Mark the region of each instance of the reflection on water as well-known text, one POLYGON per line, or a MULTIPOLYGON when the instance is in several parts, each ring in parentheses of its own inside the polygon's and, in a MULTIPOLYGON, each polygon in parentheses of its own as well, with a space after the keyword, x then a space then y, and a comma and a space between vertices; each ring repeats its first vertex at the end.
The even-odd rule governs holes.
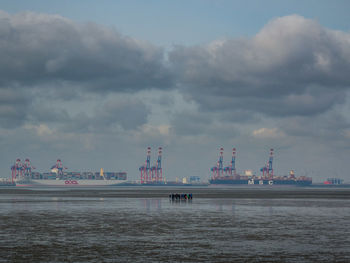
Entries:
POLYGON ((144 198, 140 200, 143 208, 147 211, 160 211, 162 207, 161 202, 162 204, 161 199, 148 199, 144 198))
POLYGON ((269 199, 195 198, 191 201, 171 201, 168 197, 160 198, 131 198, 97 197, 88 194, 78 197, 0 194, 0 262, 177 262, 350 262, 350 256, 348 250, 350 243, 350 201, 341 199, 336 200, 318 199, 269 199))

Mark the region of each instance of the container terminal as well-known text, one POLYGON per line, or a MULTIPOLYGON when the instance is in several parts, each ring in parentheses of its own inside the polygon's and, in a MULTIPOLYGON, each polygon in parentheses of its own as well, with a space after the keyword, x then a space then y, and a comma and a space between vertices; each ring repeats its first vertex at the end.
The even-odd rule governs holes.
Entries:
POLYGON ((75 186, 88 186, 92 187, 99 186, 112 186, 126 183, 127 177, 127 172, 106 172, 101 168, 99 172, 70 172, 64 171, 68 168, 63 166, 61 159, 57 159, 56 163, 51 167, 50 172, 42 173, 34 172, 35 167, 31 163, 28 157, 23 164, 20 159, 17 159, 13 166, 11 166, 11 184, 18 186, 53 186, 58 187, 65 186, 63 187, 75 186))
POLYGON ((102 167, 99 172, 67 172, 67 167, 63 166, 61 159, 58 159, 48 172, 36 172, 34 167, 28 158, 23 162, 18 158, 11 167, 11 178, 0 178, 0 187, 11 186, 90 186, 94 187, 99 186, 197 186, 220 185, 289 185, 302 186, 325 187, 350 187, 350 184, 346 183, 340 178, 329 178, 322 183, 312 184, 312 177, 302 176, 296 176, 293 170, 289 171, 289 175, 277 176, 274 173, 273 163, 274 157, 274 150, 270 148, 270 153, 266 164, 260 169, 261 175, 255 175, 252 170, 244 170, 242 174, 239 174, 236 169, 236 148, 233 148, 231 161, 228 166, 224 166, 224 149, 220 147, 219 158, 215 165, 210 170, 211 174, 208 181, 202 181, 199 176, 191 176, 173 181, 167 181, 163 175, 162 160, 162 147, 158 147, 158 154, 155 164, 151 166, 151 147, 148 147, 146 153, 146 159, 143 165, 139 166, 140 179, 136 181, 127 181, 127 172, 105 172, 102 167))
POLYGON ((182 180, 176 179, 176 181, 168 181, 164 178, 163 174, 162 161, 162 147, 158 147, 158 154, 156 162, 152 167, 151 164, 151 147, 148 147, 147 150, 145 163, 139 167, 140 175, 140 179, 138 185, 147 186, 206 186, 210 183, 200 181, 200 177, 196 176, 190 176, 189 181, 185 176, 182 180))
POLYGON ((312 178, 304 176, 296 177, 294 172, 292 169, 289 173, 289 176, 278 176, 274 175, 273 163, 274 151, 273 149, 270 149, 270 154, 266 165, 263 166, 260 170, 262 174, 260 176, 254 175, 251 170, 246 170, 243 175, 237 173, 236 168, 236 148, 233 148, 232 153, 232 157, 231 162, 229 166, 224 167, 223 162, 223 157, 224 149, 220 148, 219 158, 215 166, 211 168, 212 175, 210 181, 209 179, 210 184, 219 185, 225 184, 230 185, 286 185, 309 186, 312 184, 312 178))

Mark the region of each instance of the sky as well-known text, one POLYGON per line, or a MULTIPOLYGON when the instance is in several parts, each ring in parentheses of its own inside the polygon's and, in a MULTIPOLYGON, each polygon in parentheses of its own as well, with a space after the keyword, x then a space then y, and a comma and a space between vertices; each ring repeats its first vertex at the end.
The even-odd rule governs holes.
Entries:
POLYGON ((59 157, 70 171, 98 171, 101 167, 110 171, 126 171, 130 179, 139 179, 138 168, 145 162, 147 146, 152 147, 152 164, 156 161, 157 147, 163 147, 163 173, 168 180, 194 175, 206 180, 210 175, 210 168, 216 164, 220 147, 224 147, 224 163, 229 164, 233 146, 237 149, 237 172, 251 169, 257 174, 267 161, 270 147, 275 149, 275 174, 286 175, 293 168, 297 175, 311 176, 316 183, 331 177, 338 177, 350 182, 350 116, 350 19, 347 13, 350 7, 350 1, 225 1, 221 0, 149 1, 0 1, 0 173, 2 177, 10 176, 10 167, 17 158, 30 158, 37 171, 46 172, 59 157))

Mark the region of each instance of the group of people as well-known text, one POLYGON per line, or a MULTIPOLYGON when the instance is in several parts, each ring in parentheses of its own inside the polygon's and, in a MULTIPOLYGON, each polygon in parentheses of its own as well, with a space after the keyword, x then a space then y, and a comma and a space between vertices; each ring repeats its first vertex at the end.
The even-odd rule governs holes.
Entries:
POLYGON ((169 199, 173 200, 171 201, 180 200, 192 200, 193 196, 192 193, 188 194, 182 194, 174 193, 176 194, 171 194, 169 195, 169 199))

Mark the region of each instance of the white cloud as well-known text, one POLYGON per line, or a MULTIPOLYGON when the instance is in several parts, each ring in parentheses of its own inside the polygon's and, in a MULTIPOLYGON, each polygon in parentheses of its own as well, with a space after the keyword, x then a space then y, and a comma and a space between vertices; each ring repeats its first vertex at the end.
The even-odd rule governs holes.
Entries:
POLYGON ((47 125, 42 123, 37 125, 29 124, 25 125, 24 127, 25 129, 30 131, 34 131, 37 136, 44 138, 46 138, 54 135, 55 131, 47 126, 47 125))
POLYGON ((178 45, 169 55, 174 70, 183 86, 182 92, 187 94, 203 108, 209 111, 244 110, 248 109, 253 112, 258 112, 270 116, 297 116, 321 114, 329 110, 335 105, 344 104, 344 95, 350 87, 350 78, 348 73, 350 69, 350 33, 340 32, 322 27, 317 21, 297 15, 292 15, 274 19, 262 28, 260 32, 252 38, 228 39, 217 41, 204 45, 187 47, 178 45))
POLYGON ((144 124, 141 128, 143 133, 149 136, 155 136, 159 135, 164 136, 168 136, 170 131, 170 126, 168 125, 157 125, 159 126, 144 124))
POLYGON ((259 128, 261 129, 257 129, 252 132, 253 137, 258 138, 263 138, 261 139, 268 138, 280 138, 286 135, 281 131, 276 128, 259 128))

